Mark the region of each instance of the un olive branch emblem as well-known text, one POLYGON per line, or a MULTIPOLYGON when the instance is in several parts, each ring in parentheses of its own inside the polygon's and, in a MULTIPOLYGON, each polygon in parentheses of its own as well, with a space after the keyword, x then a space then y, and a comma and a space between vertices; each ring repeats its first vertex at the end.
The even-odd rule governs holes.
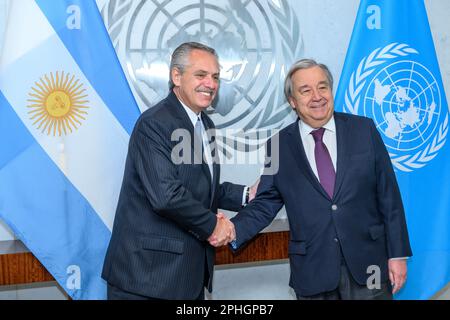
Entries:
POLYGON ((106 27, 109 34, 112 42, 116 50, 118 49, 119 45, 119 36, 122 30, 125 19, 132 6, 132 0, 110 0, 101 10, 101 14, 106 27))
MULTIPOLYGON (((267 98, 266 107, 246 121, 241 131, 233 134, 232 139, 226 139, 226 142, 222 149, 224 154, 228 156, 227 148, 239 148, 245 145, 249 151, 257 150, 264 145, 266 139, 270 134, 271 130, 277 130, 281 128, 283 119, 287 117, 291 111, 289 104, 285 101, 283 90, 284 75, 291 64, 300 58, 303 48, 302 38, 300 32, 300 24, 297 16, 286 0, 273 1, 269 0, 267 2, 268 9, 266 12, 270 14, 278 30, 278 38, 280 40, 279 54, 282 58, 282 62, 279 62, 281 70, 280 77, 274 77, 272 81, 276 82, 274 86, 264 94, 267 98), (249 136, 245 133, 258 131, 258 134, 249 136)), ((118 50, 120 43, 120 36, 128 15, 132 9, 132 0, 109 0, 101 10, 102 16, 115 48, 118 50)), ((224 9, 240 7, 237 3, 231 3, 229 8, 224 9)))
MULTIPOLYGON (((288 6, 287 1, 285 0, 280 1, 280 8, 278 8, 269 1, 269 7, 275 18, 278 31, 283 41, 281 44, 283 59, 285 63, 284 69, 287 71, 291 64, 300 58, 303 47, 303 43, 301 40, 299 22, 297 16, 290 6, 288 6)), ((279 84, 271 93, 267 105, 269 106, 274 105, 278 106, 274 109, 266 108, 258 128, 265 128, 273 125, 285 118, 291 111, 291 108, 285 100, 283 93, 283 87, 284 79, 279 79, 279 84)))
MULTIPOLYGON (((364 94, 372 75, 381 68, 386 65, 394 59, 401 57, 405 57, 420 53, 406 44, 392 43, 384 47, 375 49, 367 56, 361 60, 357 68, 351 75, 345 94, 344 111, 353 114, 359 114, 359 107, 365 103, 361 104, 361 99, 364 94)), ((401 171, 408 172, 424 167, 426 164, 437 156, 438 152, 445 144, 448 131, 448 111, 444 109, 445 115, 445 119, 440 125, 436 135, 427 145, 417 152, 413 153, 401 154, 394 152, 389 153, 394 167, 401 171)))
MULTIPOLYGON (((265 138, 270 136, 270 128, 283 120, 291 112, 291 108, 284 98, 283 89, 284 78, 280 78, 274 89, 270 91, 267 106, 263 112, 256 115, 243 129, 243 131, 235 135, 236 141, 227 141, 229 148, 233 143, 237 143, 238 148, 243 148, 243 142, 239 142, 245 140, 248 145, 248 150, 253 151, 262 147, 266 143, 265 138), (256 135, 254 139, 244 133, 253 129, 257 130, 261 135, 256 135), (264 137, 261 141, 260 137, 264 137), (276 106, 272 108, 269 106, 276 106)), ((277 29, 282 40, 281 45, 281 51, 285 65, 281 67, 285 70, 280 74, 285 74, 292 63, 299 59, 303 50, 303 44, 300 33, 300 25, 297 16, 286 0, 279 1, 279 6, 275 5, 270 1, 267 1, 271 12, 276 22, 277 29)), ((281 125, 277 125, 275 129, 281 129, 281 125)), ((227 152, 224 153, 228 156, 227 152)))

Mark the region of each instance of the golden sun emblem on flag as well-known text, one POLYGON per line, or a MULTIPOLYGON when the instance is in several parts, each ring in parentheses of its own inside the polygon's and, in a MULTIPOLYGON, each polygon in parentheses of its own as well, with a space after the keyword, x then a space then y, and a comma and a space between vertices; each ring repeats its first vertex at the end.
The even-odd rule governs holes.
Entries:
POLYGON ((71 133, 82 124, 81 120, 86 120, 87 110, 89 101, 85 99, 88 97, 82 83, 72 75, 58 72, 54 75, 51 71, 50 75, 45 75, 31 88, 30 97, 27 101, 31 104, 28 105, 30 118, 40 131, 54 136, 71 133))

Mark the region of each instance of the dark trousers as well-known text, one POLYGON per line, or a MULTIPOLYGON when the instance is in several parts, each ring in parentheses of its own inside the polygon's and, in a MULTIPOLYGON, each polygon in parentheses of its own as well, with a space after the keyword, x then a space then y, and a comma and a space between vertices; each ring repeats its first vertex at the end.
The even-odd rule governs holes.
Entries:
MULTIPOLYGON (((107 299, 110 300, 165 300, 163 299, 148 297, 144 296, 125 291, 121 289, 111 285, 108 282, 107 289, 107 299)), ((201 292, 195 300, 203 300, 205 299, 204 288, 202 288, 201 292)))
POLYGON ((393 300, 392 289, 390 283, 384 283, 380 285, 380 289, 370 289, 366 286, 360 285, 354 280, 345 263, 343 257, 341 257, 341 274, 338 286, 335 290, 330 291, 311 296, 301 296, 297 295, 298 300, 393 300))

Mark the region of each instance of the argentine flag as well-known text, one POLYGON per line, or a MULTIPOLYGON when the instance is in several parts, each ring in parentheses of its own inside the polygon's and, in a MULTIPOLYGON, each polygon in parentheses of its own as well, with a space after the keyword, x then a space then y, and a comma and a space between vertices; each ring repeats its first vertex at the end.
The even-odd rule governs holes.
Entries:
POLYGON ((449 111, 425 7, 423 0, 362 0, 359 9, 336 96, 335 106, 337 110, 369 117, 373 119, 384 141, 391 158, 398 180, 404 203, 413 255, 408 261, 408 276, 405 287, 395 296, 400 299, 429 299, 450 281, 450 151, 448 131, 449 111))
POLYGON ((73 299, 106 299, 106 283, 100 277, 104 257, 109 241, 121 183, 130 133, 139 115, 139 110, 128 85, 94 0, 13 0, 10 6, 4 43, 0 58, 0 216, 41 262, 73 299))

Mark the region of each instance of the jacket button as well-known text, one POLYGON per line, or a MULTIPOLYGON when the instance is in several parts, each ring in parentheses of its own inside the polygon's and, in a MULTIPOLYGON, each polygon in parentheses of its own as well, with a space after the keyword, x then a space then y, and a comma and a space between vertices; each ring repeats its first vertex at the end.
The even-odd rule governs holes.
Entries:
POLYGON ((332 210, 335 211, 339 208, 338 207, 336 204, 333 204, 331 207, 332 210))
POLYGON ((338 238, 334 238, 334 240, 333 238, 334 242, 338 243, 339 242, 338 238))

